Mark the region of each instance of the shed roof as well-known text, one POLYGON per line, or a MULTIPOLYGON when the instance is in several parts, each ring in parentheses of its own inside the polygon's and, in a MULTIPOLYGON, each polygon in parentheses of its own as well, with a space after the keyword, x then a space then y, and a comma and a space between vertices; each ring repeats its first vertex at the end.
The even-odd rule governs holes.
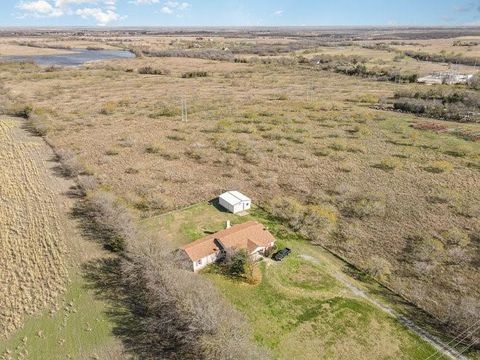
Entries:
POLYGON ((225 201, 231 205, 235 205, 243 201, 250 201, 252 200, 243 194, 237 191, 229 191, 220 195, 220 199, 221 198, 225 201))
POLYGON ((257 247, 267 247, 276 240, 271 233, 266 229, 264 225, 255 221, 250 221, 245 223, 232 226, 231 228, 220 231, 186 245, 182 247, 192 261, 196 261, 220 251, 222 247, 228 248, 245 249, 252 253, 257 247))

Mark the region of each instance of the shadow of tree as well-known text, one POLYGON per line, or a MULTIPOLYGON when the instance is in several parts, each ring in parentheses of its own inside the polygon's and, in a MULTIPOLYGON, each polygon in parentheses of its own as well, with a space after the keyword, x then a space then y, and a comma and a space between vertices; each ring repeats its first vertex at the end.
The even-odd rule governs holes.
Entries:
POLYGON ((100 300, 101 299, 107 303, 107 315, 112 321, 114 325, 113 334, 121 340, 127 353, 143 359, 154 359, 158 358, 158 353, 154 342, 152 341, 155 337, 151 336, 143 320, 148 315, 148 311, 143 305, 141 292, 133 291, 125 286, 122 280, 121 258, 117 257, 109 257, 91 261, 83 265, 83 275, 87 282, 87 288, 92 289, 100 300))

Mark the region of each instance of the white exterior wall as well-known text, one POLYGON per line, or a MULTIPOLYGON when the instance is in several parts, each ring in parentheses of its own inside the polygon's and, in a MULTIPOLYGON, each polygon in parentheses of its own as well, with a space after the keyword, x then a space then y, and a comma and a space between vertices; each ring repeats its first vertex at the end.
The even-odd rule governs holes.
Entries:
POLYGON ((219 198, 219 204, 223 207, 229 211, 233 213, 235 213, 235 211, 234 206, 231 205, 223 199, 221 198, 219 198))
POLYGON ((217 261, 220 252, 217 252, 201 259, 201 265, 200 262, 199 264, 200 260, 197 261, 192 263, 194 272, 196 272, 217 261))
POLYGON ((251 208, 251 202, 249 201, 243 201, 238 203, 234 205, 232 205, 220 198, 219 200, 219 204, 226 209, 231 212, 235 214, 249 209, 251 208))
POLYGON ((233 213, 235 214, 243 211, 243 204, 241 203, 236 204, 233 208, 234 208, 234 209, 233 213))
POLYGON ((242 203, 244 212, 246 210, 249 210, 251 207, 251 201, 245 201, 243 202, 242 203))

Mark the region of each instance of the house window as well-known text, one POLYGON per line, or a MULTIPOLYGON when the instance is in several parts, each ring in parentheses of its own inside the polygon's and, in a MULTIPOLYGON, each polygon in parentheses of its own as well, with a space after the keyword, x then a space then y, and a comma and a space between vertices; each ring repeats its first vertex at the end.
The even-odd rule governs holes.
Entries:
POLYGON ((203 259, 201 259, 197 261, 197 265, 202 265, 203 261, 203 259))

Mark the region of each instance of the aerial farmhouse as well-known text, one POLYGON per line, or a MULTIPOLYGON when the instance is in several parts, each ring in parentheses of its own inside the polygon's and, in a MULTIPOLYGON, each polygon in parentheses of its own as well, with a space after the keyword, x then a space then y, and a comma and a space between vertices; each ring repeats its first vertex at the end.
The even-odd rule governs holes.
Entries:
POLYGON ((191 269, 195 272, 204 268, 208 265, 223 259, 227 250, 247 250, 251 257, 257 258, 264 254, 265 251, 273 247, 275 243, 275 239, 265 226, 255 221, 250 221, 245 223, 232 226, 228 224, 226 229, 210 235, 182 247, 181 250, 185 252, 191 262, 191 269))
POLYGON ((229 191, 224 193, 219 196, 219 204, 224 208, 232 213, 236 214, 241 213, 251 208, 251 199, 241 193, 237 191, 229 191))

